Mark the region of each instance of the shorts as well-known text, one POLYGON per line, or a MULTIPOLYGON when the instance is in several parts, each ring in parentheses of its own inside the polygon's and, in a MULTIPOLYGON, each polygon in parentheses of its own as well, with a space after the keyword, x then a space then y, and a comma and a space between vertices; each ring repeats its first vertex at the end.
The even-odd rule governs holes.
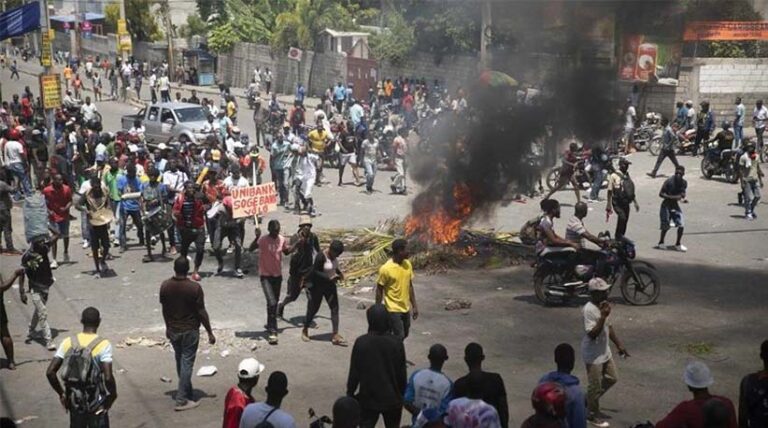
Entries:
POLYGON ((8 319, 4 303, 1 296, 0 297, 0 326, 7 326, 8 324, 8 319))
POLYGON ((345 154, 344 153, 340 154, 340 166, 344 166, 348 164, 357 165, 356 154, 354 153, 349 153, 345 154))
POLYGON ((50 227, 58 233, 60 238, 69 238, 70 220, 65 220, 60 222, 56 222, 50 221, 50 227))
POLYGON ((674 226, 680 228, 684 227, 684 219, 683 214, 681 210, 675 210, 662 206, 660 210, 660 230, 668 230, 674 226))

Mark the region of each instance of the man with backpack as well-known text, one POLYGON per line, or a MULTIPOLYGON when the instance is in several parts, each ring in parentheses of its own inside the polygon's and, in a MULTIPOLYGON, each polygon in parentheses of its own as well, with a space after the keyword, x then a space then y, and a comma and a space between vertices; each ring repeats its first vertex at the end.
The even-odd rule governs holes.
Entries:
POLYGON ((240 428, 295 428, 296 426, 294 418, 286 412, 280 409, 282 401, 288 393, 287 384, 287 377, 284 372, 276 371, 271 374, 265 389, 267 396, 266 401, 257 403, 249 404, 243 412, 240 422, 240 428))
POLYGON ((608 184, 608 193, 606 211, 608 217, 615 210, 618 219, 614 236, 617 240, 625 235, 630 212, 630 204, 633 204, 636 210, 639 211, 639 205, 636 199, 635 190, 635 186, 629 174, 628 169, 631 162, 625 158, 619 159, 619 171, 614 171, 609 175, 608 184))
POLYGON ((63 408, 70 413, 70 428, 100 428, 109 427, 108 412, 117 397, 116 384, 112 371, 113 349, 109 341, 98 336, 97 331, 101 321, 99 311, 93 307, 89 307, 82 311, 81 321, 84 330, 75 336, 64 338, 46 372, 47 378, 51 386, 58 395, 63 408), (62 375, 63 387, 57 375, 62 366, 66 367, 62 375))

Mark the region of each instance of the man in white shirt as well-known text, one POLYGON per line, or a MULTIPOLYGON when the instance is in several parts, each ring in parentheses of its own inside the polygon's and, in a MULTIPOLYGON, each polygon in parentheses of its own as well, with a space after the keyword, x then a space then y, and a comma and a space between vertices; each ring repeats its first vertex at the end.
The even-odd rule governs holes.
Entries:
POLYGON ((627 99, 627 106, 625 114, 625 142, 626 140, 625 153, 627 154, 634 149, 633 144, 634 146, 633 137, 637 113, 635 108, 632 104, 632 100, 631 97, 627 99))
POLYGON ((164 74, 159 78, 158 85, 161 95, 161 102, 171 102, 170 91, 170 81, 167 75, 168 74, 164 74))
POLYGON ((294 418, 286 412, 280 409, 282 401, 288 393, 287 384, 287 377, 283 372, 278 371, 271 373, 266 387, 267 399, 263 402, 253 403, 246 406, 240 420, 239 428, 252 428, 262 423, 267 422, 274 428, 295 428, 296 426, 294 418))
POLYGON ((762 153, 764 145, 763 136, 766 126, 766 122, 768 122, 768 109, 763 104, 763 100, 761 99, 756 101, 756 106, 753 112, 753 121, 757 140, 757 144, 756 148, 758 153, 762 153))
POLYGON ((608 319, 611 312, 611 307, 607 300, 609 285, 603 279, 596 277, 589 281, 590 300, 582 309, 585 334, 582 340, 581 348, 583 359, 586 365, 588 380, 587 400, 588 414, 588 420, 596 427, 608 427, 609 425, 600 413, 599 400, 602 395, 617 382, 617 374, 609 343, 609 339, 618 347, 620 357, 629 357, 628 353, 616 335, 608 319))
POLYGON ((735 101, 736 106, 735 109, 735 117, 733 122, 734 142, 733 140, 732 150, 737 150, 741 145, 743 138, 743 131, 745 115, 745 107, 742 101, 741 97, 737 97, 735 101))
POLYGON ((426 419, 430 409, 441 415, 445 413, 452 398, 453 382, 442 372, 442 368, 448 357, 446 348, 440 344, 434 344, 429 350, 428 358, 430 362, 430 367, 416 371, 410 376, 404 397, 404 406, 412 415, 412 422, 415 426, 418 418, 426 419))
POLYGON ((224 179, 223 184, 225 188, 230 189, 234 187, 247 187, 249 184, 247 179, 241 175, 241 171, 239 165, 234 165, 230 167, 230 175, 224 179))
MULTIPOLYGON (((5 168, 18 180, 20 188, 24 196, 31 194, 31 186, 25 166, 26 162, 26 157, 23 146, 17 139, 19 133, 14 129, 12 130, 16 133, 9 137, 9 140, 5 143, 3 152, 5 168)), ((17 191, 17 197, 21 197, 17 191)))
POLYGON ((83 105, 81 106, 80 111, 83 117, 83 120, 86 122, 96 119, 96 112, 98 111, 96 105, 92 103, 90 97, 86 97, 83 105))
POLYGON ((151 96, 151 102, 156 104, 157 100, 156 90, 157 82, 157 76, 155 71, 153 70, 149 78, 149 85, 151 96))

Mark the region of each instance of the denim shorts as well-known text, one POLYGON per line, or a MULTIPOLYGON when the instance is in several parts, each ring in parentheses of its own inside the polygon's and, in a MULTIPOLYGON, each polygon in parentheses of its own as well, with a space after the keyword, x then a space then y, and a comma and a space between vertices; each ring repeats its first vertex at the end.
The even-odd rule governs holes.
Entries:
POLYGON ((51 221, 50 224, 51 228, 57 232, 61 238, 69 238, 70 220, 69 219, 59 222, 55 222, 51 221))
POLYGON ((661 230, 667 230, 673 226, 680 228, 684 227, 684 219, 683 214, 681 210, 673 210, 666 207, 662 206, 660 210, 660 226, 661 230))

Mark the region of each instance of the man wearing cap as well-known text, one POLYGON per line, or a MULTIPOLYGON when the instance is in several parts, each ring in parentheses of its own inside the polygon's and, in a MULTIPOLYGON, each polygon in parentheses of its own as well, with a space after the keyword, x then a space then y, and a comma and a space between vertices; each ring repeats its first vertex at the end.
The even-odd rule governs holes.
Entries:
POLYGON ((593 425, 599 427, 605 427, 609 426, 600 413, 599 399, 611 387, 617 382, 617 372, 609 343, 609 339, 615 344, 619 351, 619 355, 626 358, 630 356, 620 341, 608 319, 611 312, 611 307, 607 300, 608 292, 610 285, 600 278, 593 278, 589 283, 590 300, 582 309, 585 334, 582 340, 581 347, 583 359, 586 365, 588 380, 587 401, 588 415, 587 419, 593 425))
POLYGON ((439 417, 445 413, 449 403, 452 399, 453 382, 442 372, 442 368, 448 357, 446 348, 440 344, 435 344, 429 349, 428 358, 430 362, 430 368, 415 371, 410 377, 406 389, 404 399, 404 406, 412 415, 412 423, 416 424, 418 418, 427 419, 424 414, 431 410, 439 417))
POLYGON ((723 403, 728 410, 729 416, 726 428, 737 428, 737 420, 733 403, 728 398, 710 394, 707 388, 715 382, 708 366, 699 361, 691 361, 686 367, 683 375, 683 379, 689 390, 693 395, 693 399, 681 402, 663 419, 656 424, 656 428, 705 428, 704 406, 712 400, 717 400, 723 403))
POLYGON ((629 166, 632 163, 626 158, 619 159, 619 171, 614 170, 608 177, 607 198, 606 212, 608 217, 614 210, 617 215, 617 223, 614 236, 617 240, 625 235, 630 214, 630 204, 633 204, 636 210, 639 211, 639 204, 636 199, 635 186, 628 171, 629 166))
POLYGON ((263 423, 268 423, 274 428, 295 428, 296 426, 294 418, 286 412, 280 409, 284 397, 288 394, 287 383, 287 377, 283 372, 277 371, 269 375, 268 383, 265 389, 267 393, 267 397, 266 401, 247 405, 242 415, 239 428, 252 428, 263 423))
POLYGON ((230 388, 226 396, 224 414, 222 428, 239 428, 241 417, 246 406, 255 401, 252 395, 252 390, 258 384, 259 376, 264 370, 265 366, 253 358, 246 358, 239 363, 238 370, 238 384, 230 388))

